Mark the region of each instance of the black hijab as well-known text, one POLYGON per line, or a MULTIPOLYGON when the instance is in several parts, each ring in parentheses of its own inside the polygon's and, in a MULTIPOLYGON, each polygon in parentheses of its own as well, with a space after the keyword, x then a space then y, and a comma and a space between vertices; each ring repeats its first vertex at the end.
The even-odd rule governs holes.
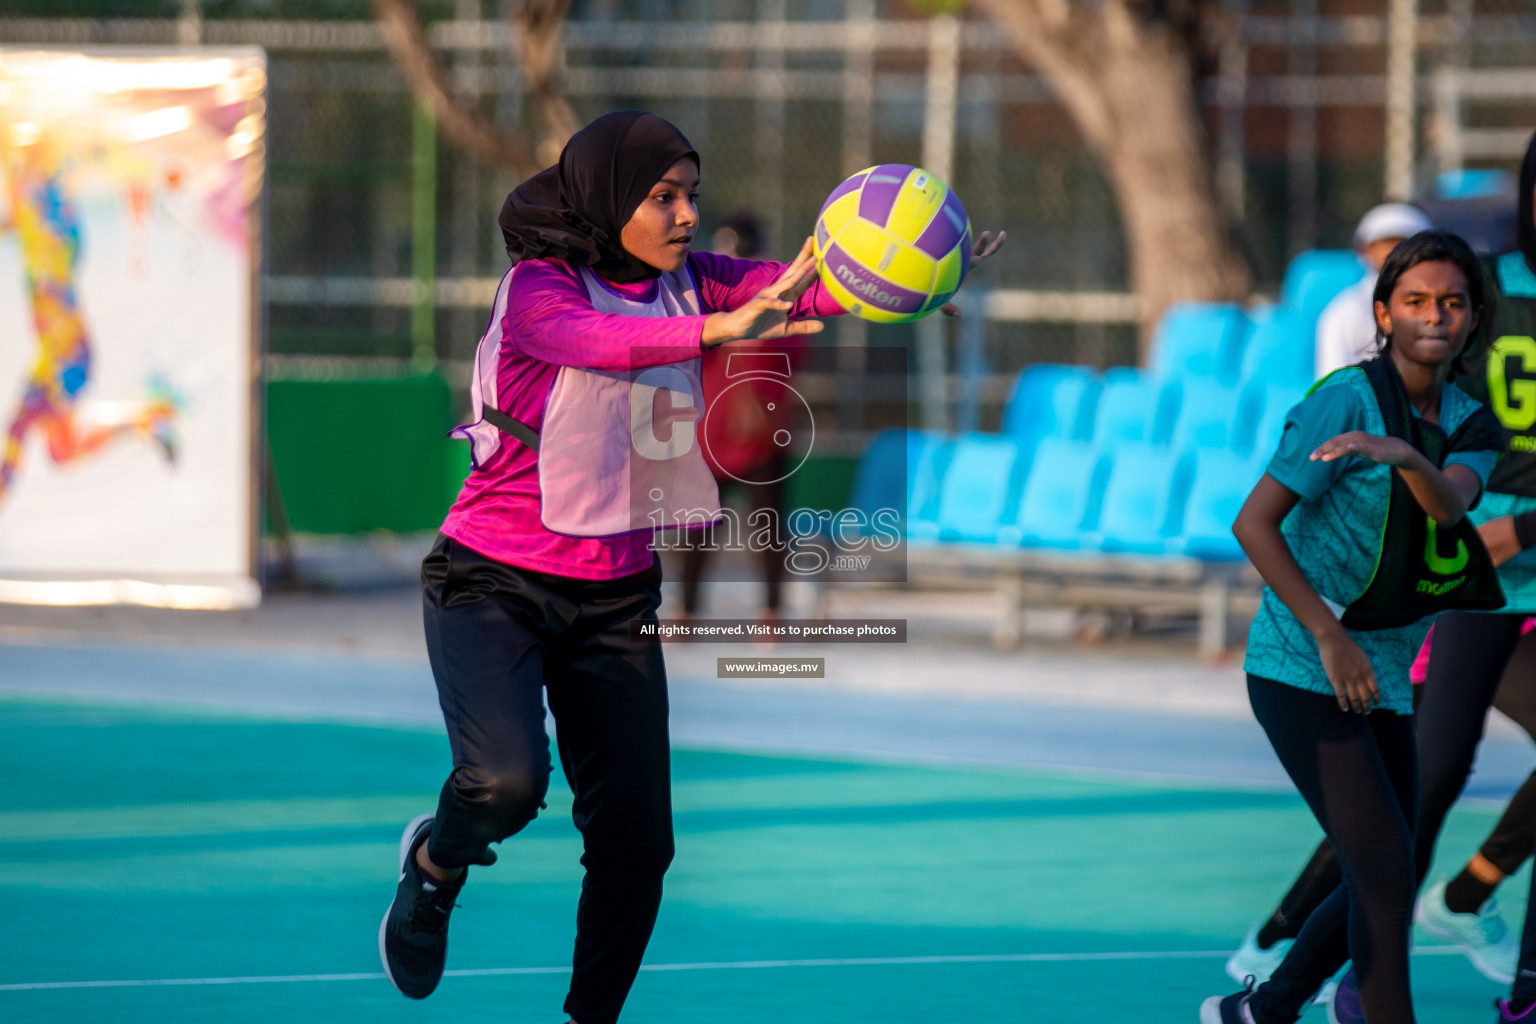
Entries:
POLYGON ((1536 214, 1536 204, 1533 200, 1533 191, 1536 187, 1536 134, 1533 134, 1524 158, 1519 177, 1517 237, 1520 249, 1529 268, 1536 274, 1536 224, 1532 221, 1536 214))
POLYGON ((698 164, 698 154, 677 128, 658 116, 640 111, 619 111, 600 116, 570 138, 563 150, 558 164, 528 179, 508 195, 498 218, 512 260, 550 257, 589 267, 615 282, 631 282, 659 276, 660 271, 627 253, 621 243, 621 230, 661 176, 677 161, 689 156, 698 164))

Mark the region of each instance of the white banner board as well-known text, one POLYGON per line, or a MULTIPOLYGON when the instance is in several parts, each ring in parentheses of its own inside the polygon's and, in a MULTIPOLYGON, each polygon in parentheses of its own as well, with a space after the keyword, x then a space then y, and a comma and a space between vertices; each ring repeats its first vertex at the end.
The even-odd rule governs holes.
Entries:
POLYGON ((233 607, 259 600, 257 454, 261 197, 264 171, 266 62, 261 50, 101 48, 68 51, 0 48, 0 427, 0 599, 66 604, 120 601, 188 607, 233 607))

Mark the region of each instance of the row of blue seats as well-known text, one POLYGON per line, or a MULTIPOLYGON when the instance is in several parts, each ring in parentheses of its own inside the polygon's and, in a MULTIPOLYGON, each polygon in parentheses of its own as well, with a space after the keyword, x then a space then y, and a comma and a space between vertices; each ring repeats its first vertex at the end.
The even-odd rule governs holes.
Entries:
POLYGON ((1337 293, 1360 280, 1364 269, 1354 252, 1319 250, 1301 254, 1287 267, 1278 303, 1249 312, 1233 304, 1187 303, 1174 306, 1163 317, 1153 338, 1148 369, 1118 368, 1100 374, 1088 367, 1040 364, 1021 372, 1005 408, 1001 435, 971 434, 953 438, 927 432, 894 430, 879 435, 859 463, 851 502, 856 508, 904 508, 906 533, 912 540, 1189 556, 1210 560, 1236 560, 1243 556, 1229 530, 1235 515, 1279 440, 1286 414, 1314 381, 1316 319, 1337 293))
POLYGON ((1319 250, 1302 253, 1291 262, 1283 281, 1279 303, 1246 312, 1238 305, 1215 303, 1184 303, 1173 306, 1162 316, 1152 341, 1148 370, 1157 377, 1190 376, 1210 378, 1226 384, 1246 385, 1256 381, 1294 386, 1310 383, 1314 375, 1316 322, 1329 301, 1345 288, 1359 281, 1365 269, 1354 253, 1342 250, 1319 250))
POLYGON ((1230 531, 1237 512, 1263 470, 1264 459, 1215 448, 1181 449, 1130 441, 1105 450, 1084 439, 1043 438, 1031 449, 1008 437, 986 434, 946 435, 914 430, 888 430, 877 436, 859 462, 850 505, 870 513, 879 508, 906 509, 905 531, 912 542, 959 542, 1003 547, 1188 556, 1211 561, 1232 561, 1244 557, 1230 531))
POLYGON ((1225 449, 1244 455, 1272 452, 1279 439, 1286 413, 1305 395, 1305 386, 1256 381, 1240 389, 1206 377, 1158 377, 1133 368, 1115 368, 1101 374, 1089 367, 1039 363, 1021 372, 1003 411, 1002 434, 1030 448, 1044 438, 1090 441, 1104 451, 1123 442, 1164 444, 1176 449, 1225 449))

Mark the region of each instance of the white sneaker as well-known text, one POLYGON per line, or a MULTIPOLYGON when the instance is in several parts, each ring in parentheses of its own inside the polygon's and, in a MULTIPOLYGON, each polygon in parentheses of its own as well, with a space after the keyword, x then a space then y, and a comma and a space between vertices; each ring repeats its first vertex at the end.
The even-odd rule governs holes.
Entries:
POLYGON ((1489 979, 1504 984, 1513 983, 1519 953, 1519 942, 1509 931, 1499 912, 1496 899, 1490 898, 1476 914, 1452 912, 1445 904, 1446 881, 1442 879, 1427 888, 1418 901, 1415 912, 1415 922, 1432 935, 1460 947, 1477 970, 1489 979))
POLYGON ((1241 945, 1226 962, 1225 969, 1229 976, 1239 984, 1244 984, 1249 975, 1254 978, 1255 987, 1268 981, 1285 957, 1295 940, 1287 939, 1278 941, 1268 949, 1261 949, 1256 940, 1261 925, 1255 924, 1250 927, 1241 945))

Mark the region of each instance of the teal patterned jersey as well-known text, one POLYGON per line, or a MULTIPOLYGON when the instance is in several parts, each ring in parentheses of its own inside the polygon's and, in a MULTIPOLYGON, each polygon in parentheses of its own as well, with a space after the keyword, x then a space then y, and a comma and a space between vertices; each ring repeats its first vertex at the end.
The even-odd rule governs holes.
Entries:
MULTIPOLYGON (((1354 429, 1384 435, 1386 425, 1365 372, 1352 368, 1333 373, 1288 414, 1280 444, 1266 472, 1302 498, 1281 525, 1282 533, 1300 567, 1319 594, 1342 610, 1362 595, 1375 573, 1391 488, 1391 468, 1354 456, 1327 462, 1309 460, 1310 453, 1330 438, 1354 429)), ((1245 671, 1317 693, 1332 694, 1314 638, 1268 587, 1249 633, 1245 671)), ((1388 629, 1348 631, 1372 662, 1385 707, 1401 714, 1413 713, 1409 671, 1432 621, 1426 619, 1412 625, 1388 629)), ((1477 404, 1452 383, 1443 388, 1438 425, 1450 434, 1477 409, 1477 404)), ((1498 455, 1493 452, 1458 452, 1447 457, 1446 464, 1464 464, 1486 481, 1498 455)))

